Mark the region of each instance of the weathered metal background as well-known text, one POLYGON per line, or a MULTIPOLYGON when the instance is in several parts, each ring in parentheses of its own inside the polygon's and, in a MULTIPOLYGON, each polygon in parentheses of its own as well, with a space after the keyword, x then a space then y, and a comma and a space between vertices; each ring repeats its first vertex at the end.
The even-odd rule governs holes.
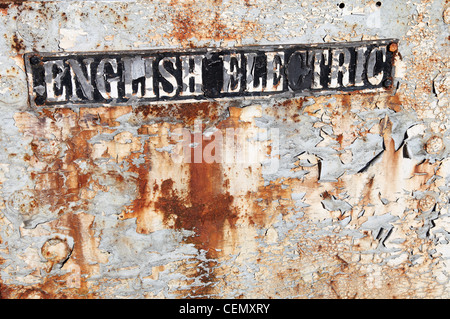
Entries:
MULTIPOLYGON (((175 1, 43 1, 0 1, 0 285, 2 298, 314 298, 450 298, 449 133, 448 85, 450 80, 449 49, 450 2, 446 0, 376 1, 253 1, 215 0, 175 1), (356 92, 314 97, 184 103, 110 107, 30 108, 23 56, 25 52, 111 51, 215 47, 228 48, 251 45, 302 44, 387 39, 399 39, 393 92, 356 92), (190 129, 192 152, 207 150, 212 134, 238 128, 248 144, 258 147, 258 161, 173 161, 178 146, 176 138, 179 129, 190 129)), ((233 143, 223 151, 234 155, 233 143)))

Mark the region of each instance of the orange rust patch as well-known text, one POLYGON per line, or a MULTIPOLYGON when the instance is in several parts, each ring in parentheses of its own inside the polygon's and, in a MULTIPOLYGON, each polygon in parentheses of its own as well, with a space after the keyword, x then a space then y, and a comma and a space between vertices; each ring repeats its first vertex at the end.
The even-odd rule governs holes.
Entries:
POLYGON ((92 161, 93 150, 89 140, 97 134, 106 133, 111 133, 110 126, 117 126, 116 118, 130 111, 129 107, 95 109, 81 108, 78 114, 69 109, 41 109, 37 116, 25 112, 17 113, 15 117, 16 125, 25 135, 34 137, 29 146, 33 154, 24 156, 25 161, 29 162, 31 167, 38 167, 42 169, 29 172, 34 183, 38 201, 41 206, 48 204, 50 209, 59 215, 88 209, 89 202, 81 198, 81 191, 91 191, 91 187, 99 184, 91 177, 97 165, 92 161), (86 163, 86 170, 80 170, 76 161, 82 161, 86 163))
MULTIPOLYGON (((188 163, 190 176, 188 193, 187 197, 183 197, 173 189, 173 180, 167 179, 161 184, 161 194, 156 203, 156 208, 163 212, 165 220, 175 217, 175 228, 193 230, 197 233, 193 238, 188 239, 200 249, 208 250, 208 256, 212 257, 216 257, 216 249, 220 248, 223 236, 223 228, 226 220, 233 227, 237 218, 237 214, 232 208, 233 197, 224 188, 224 178, 221 165, 220 163, 207 163, 203 160, 199 163, 188 163)), ((191 155, 194 159, 195 148, 191 148, 191 155)), ((203 149, 207 143, 206 139, 202 144, 203 149)))
POLYGON ((257 192, 253 193, 248 193, 247 200, 253 204, 251 204, 252 210, 251 215, 247 216, 248 220, 251 225, 255 225, 259 227, 266 227, 265 225, 271 221, 271 218, 276 215, 268 215, 263 208, 264 207, 272 205, 272 202, 278 200, 279 205, 275 208, 278 213, 284 214, 286 210, 284 205, 279 200, 288 200, 291 196, 291 190, 288 188, 284 189, 279 182, 275 182, 265 186, 259 186, 257 192), (259 202, 255 201, 258 199, 263 199, 259 202))
POLYGON ((92 242, 94 239, 94 233, 92 229, 92 226, 94 218, 92 216, 92 222, 87 225, 82 222, 82 217, 86 214, 76 214, 72 213, 63 217, 65 217, 65 219, 58 221, 63 223, 69 230, 68 234, 73 238, 74 244, 70 259, 75 262, 80 269, 80 287, 77 288, 77 294, 81 297, 93 296, 89 291, 87 279, 92 273, 92 265, 88 259, 85 250, 92 247, 92 242))
POLYGON ((234 40, 240 41, 244 33, 243 30, 256 30, 258 27, 254 22, 242 20, 238 25, 229 26, 223 22, 220 13, 216 5, 212 5, 210 10, 205 10, 204 6, 198 7, 191 3, 182 3, 172 0, 171 4, 173 8, 177 8, 171 19, 173 26, 172 32, 168 35, 171 39, 175 39, 185 46, 194 47, 190 40, 194 38, 198 40, 210 40, 221 41, 225 40, 229 41, 234 40), (210 11, 215 9, 215 13, 210 11))
POLYGON ((199 102, 197 103, 185 103, 161 105, 146 105, 137 107, 134 111, 135 116, 142 116, 144 121, 148 119, 156 118, 162 120, 167 118, 184 123, 188 126, 193 126, 195 119, 205 119, 211 122, 216 122, 221 114, 218 113, 221 108, 219 103, 215 102, 199 102))
POLYGON ((384 145, 385 151, 383 155, 383 166, 388 174, 387 176, 394 178, 397 178, 398 167, 403 157, 402 151, 399 149, 397 152, 395 149, 395 140, 391 137, 392 127, 392 122, 388 118, 384 118, 380 124, 382 128, 382 133, 384 141, 384 145))
POLYGON ((372 176, 367 183, 365 188, 362 200, 362 205, 364 206, 368 205, 371 201, 371 194, 374 182, 374 176, 372 176))
POLYGON ((430 164, 429 160, 426 160, 422 163, 418 164, 414 166, 412 174, 414 181, 415 185, 417 185, 418 189, 423 190, 430 188, 430 187, 431 186, 426 184, 429 179, 434 175, 436 166, 432 164, 430 164))
POLYGON ((338 142, 341 146, 342 148, 343 138, 344 138, 343 134, 339 134, 337 137, 337 140, 338 142))
POLYGON ((83 293, 83 291, 77 288, 68 287, 66 284, 71 274, 70 274, 48 276, 44 277, 41 283, 34 284, 33 286, 29 286, 17 285, 11 286, 0 283, 0 299, 85 299, 94 299, 99 297, 97 293, 83 293))
POLYGON ((394 94, 396 95, 390 96, 387 99, 387 105, 388 107, 396 112, 398 112, 402 111, 403 107, 402 106, 403 102, 402 99, 399 94, 394 94))
POLYGON ((326 199, 331 198, 330 193, 329 195, 328 191, 324 191, 321 195, 323 199, 326 199))
MULTIPOLYGON (((163 214, 165 224, 172 222, 175 229, 193 230, 196 234, 185 241, 193 244, 200 250, 205 250, 207 258, 218 258, 218 249, 222 249, 225 223, 233 230, 238 217, 236 210, 232 207, 233 197, 224 187, 224 178, 221 163, 207 163, 203 160, 199 163, 189 163, 189 188, 186 194, 180 194, 175 190, 173 179, 165 179, 161 185, 161 196, 156 200, 155 208, 163 214)), ((207 295, 210 289, 209 284, 215 281, 214 261, 202 262, 202 266, 198 268, 198 274, 205 286, 196 290, 192 295, 207 295)), ((195 150, 193 147, 191 155, 193 159, 195 150)), ((203 147, 207 143, 202 143, 203 147)))
POLYGON ((341 94, 341 101, 344 111, 348 111, 348 113, 351 109, 351 95, 347 94, 343 94, 342 96, 341 94))

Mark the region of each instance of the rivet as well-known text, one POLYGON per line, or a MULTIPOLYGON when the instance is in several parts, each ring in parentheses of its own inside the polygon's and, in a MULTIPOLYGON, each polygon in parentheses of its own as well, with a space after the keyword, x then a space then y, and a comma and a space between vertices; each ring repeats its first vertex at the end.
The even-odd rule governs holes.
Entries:
POLYGON ((35 55, 30 58, 30 63, 33 65, 39 64, 41 60, 41 58, 39 56, 35 55))
POLYGON ((37 96, 35 99, 35 104, 38 105, 42 105, 45 103, 45 99, 44 96, 37 96))
POLYGON ((392 86, 393 82, 392 78, 388 78, 384 80, 383 85, 384 87, 388 88, 392 86))
POLYGON ((390 44, 389 43, 388 50, 391 52, 396 52, 398 49, 398 44, 394 42, 390 44))

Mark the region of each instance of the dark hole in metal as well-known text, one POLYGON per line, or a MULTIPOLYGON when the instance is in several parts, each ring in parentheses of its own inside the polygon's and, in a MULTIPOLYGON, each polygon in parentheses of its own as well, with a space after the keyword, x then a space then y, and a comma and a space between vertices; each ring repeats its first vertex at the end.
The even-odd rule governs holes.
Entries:
POLYGON ((377 3, 376 1, 376 6, 379 7, 383 4, 379 1, 377 3))
POLYGON ((340 3, 339 6, 339 8, 343 9, 345 6, 345 4, 344 3, 340 3))

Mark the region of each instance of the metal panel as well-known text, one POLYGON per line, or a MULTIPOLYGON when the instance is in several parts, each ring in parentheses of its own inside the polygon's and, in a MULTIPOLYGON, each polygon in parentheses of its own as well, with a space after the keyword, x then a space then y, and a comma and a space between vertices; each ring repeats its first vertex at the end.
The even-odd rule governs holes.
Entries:
POLYGON ((2 298, 423 298, 450 297, 449 136, 449 2, 442 0, 383 1, 237 1, 231 0, 157 1, 0 1, 0 186, 0 289, 2 298), (183 52, 210 48, 222 51, 259 46, 282 46, 376 41, 396 38, 392 87, 376 91, 328 92, 322 95, 222 99, 188 102, 144 103, 100 106, 89 103, 34 107, 29 101, 24 54, 70 55, 85 52, 108 54, 121 51, 158 51, 183 52))

